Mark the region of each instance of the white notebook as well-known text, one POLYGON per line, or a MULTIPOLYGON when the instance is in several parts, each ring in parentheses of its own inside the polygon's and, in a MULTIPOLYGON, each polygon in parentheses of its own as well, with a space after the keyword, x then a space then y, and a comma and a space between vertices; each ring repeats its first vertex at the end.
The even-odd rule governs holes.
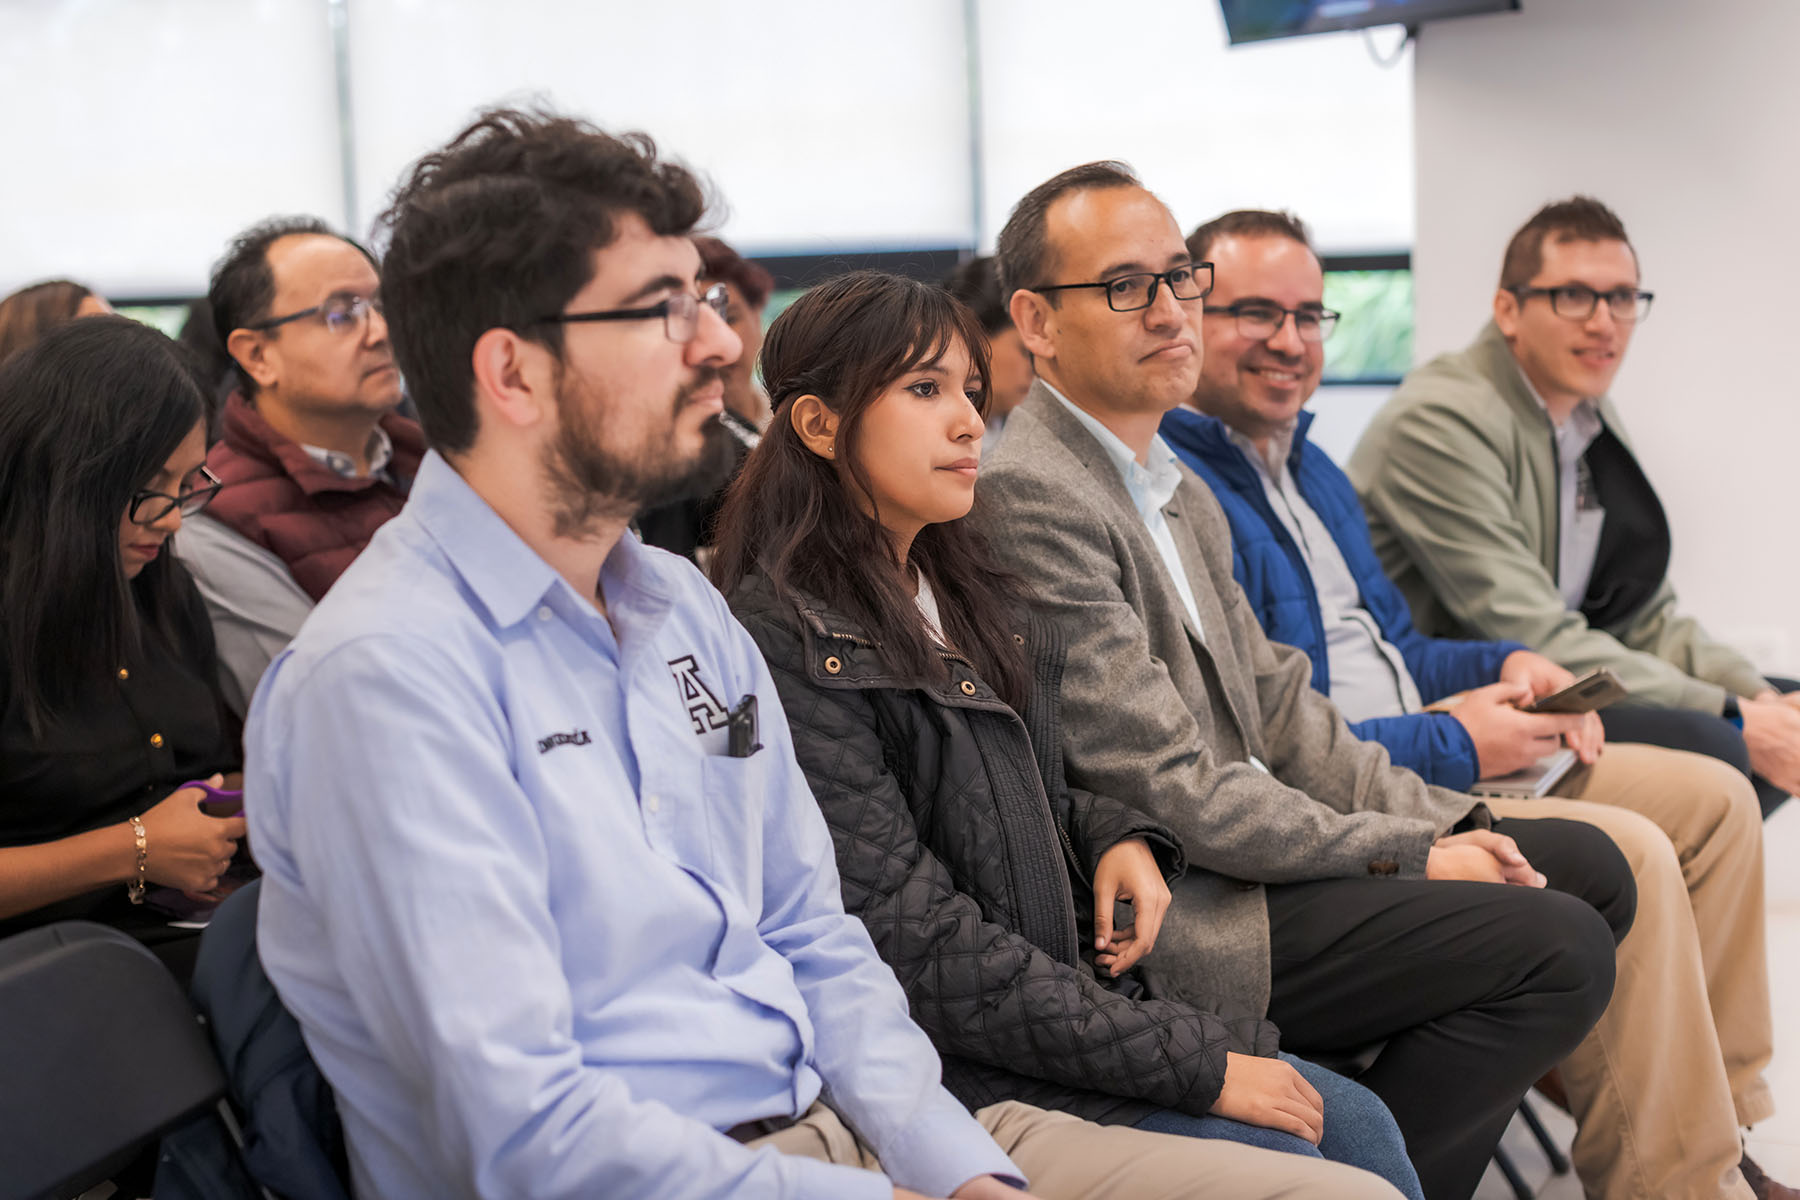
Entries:
POLYGON ((1564 748, 1544 756, 1532 765, 1505 776, 1478 781, 1470 788, 1470 795, 1501 798, 1533 798, 1543 796, 1560 781, 1578 761, 1574 750, 1564 748))

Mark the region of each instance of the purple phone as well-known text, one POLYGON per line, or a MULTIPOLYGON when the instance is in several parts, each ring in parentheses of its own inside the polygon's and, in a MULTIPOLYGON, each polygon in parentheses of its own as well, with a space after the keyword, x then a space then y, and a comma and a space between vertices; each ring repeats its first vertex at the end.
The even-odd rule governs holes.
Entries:
POLYGON ((180 789, 196 788, 206 793, 206 798, 200 802, 201 811, 210 816, 224 818, 239 816, 243 810, 243 793, 241 789, 229 789, 217 788, 203 781, 193 780, 182 784, 180 789))

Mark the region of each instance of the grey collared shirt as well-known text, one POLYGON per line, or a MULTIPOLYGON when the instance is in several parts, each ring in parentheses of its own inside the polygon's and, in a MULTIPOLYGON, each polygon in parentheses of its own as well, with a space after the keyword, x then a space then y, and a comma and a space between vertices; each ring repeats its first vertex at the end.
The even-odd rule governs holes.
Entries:
POLYGON ((1400 651, 1382 636, 1379 625, 1363 605, 1359 585, 1328 528, 1299 491, 1288 464, 1294 429, 1292 425, 1270 441, 1268 459, 1259 454, 1252 439, 1228 427, 1227 434, 1255 469, 1269 503, 1298 548, 1311 575, 1325 634, 1332 701, 1350 722, 1417 712, 1423 707, 1420 694, 1400 651))
POLYGON ((1179 459, 1158 434, 1153 439, 1146 456, 1147 464, 1140 464, 1132 450, 1099 420, 1079 407, 1040 377, 1045 387, 1098 441, 1119 473, 1197 632, 1204 638, 1196 602, 1174 539, 1161 510, 1173 497, 1181 481, 1179 459))
POLYGON ((1604 427, 1596 399, 1583 397, 1565 421, 1557 425, 1550 416, 1547 405, 1527 377, 1524 383, 1551 424, 1557 456, 1559 505, 1558 590, 1567 608, 1578 612, 1586 595, 1597 557, 1606 512, 1592 488, 1591 474, 1583 456, 1604 427))
POLYGON ((221 684, 228 704, 240 717, 247 711, 249 700, 269 663, 291 641, 315 605, 312 599, 297 583, 280 557, 204 513, 185 519, 175 542, 176 552, 194 578, 211 619, 221 670, 221 684))

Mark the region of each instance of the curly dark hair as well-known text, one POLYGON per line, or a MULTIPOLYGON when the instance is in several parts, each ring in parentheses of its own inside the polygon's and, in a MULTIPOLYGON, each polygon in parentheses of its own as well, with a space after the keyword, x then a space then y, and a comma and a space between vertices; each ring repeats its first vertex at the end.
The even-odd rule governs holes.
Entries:
POLYGON ((584 121, 536 109, 496 109, 485 112, 446 146, 420 159, 401 182, 377 224, 389 237, 382 263, 383 292, 392 347, 430 443, 442 452, 457 453, 473 445, 478 424, 471 359, 475 342, 490 328, 509 328, 562 355, 561 328, 542 319, 560 311, 593 277, 593 252, 612 243, 619 214, 635 211, 659 237, 689 234, 705 214, 708 199, 699 181, 680 164, 659 160, 654 142, 641 132, 611 136, 584 121))

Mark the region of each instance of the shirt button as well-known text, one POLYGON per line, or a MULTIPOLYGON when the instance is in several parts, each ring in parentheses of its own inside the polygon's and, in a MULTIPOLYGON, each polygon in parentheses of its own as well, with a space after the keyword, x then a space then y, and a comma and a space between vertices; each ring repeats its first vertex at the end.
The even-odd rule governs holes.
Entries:
POLYGON ((129 679, 129 673, 128 669, 121 667, 117 673, 117 679, 122 682, 129 679))
POLYGON ((153 733, 149 740, 152 748, 160 749, 164 744, 164 737, 159 733, 153 733))
POLYGON ((552 610, 547 606, 540 606, 537 611, 537 619, 541 622, 546 622, 551 620, 553 616, 552 610))
POLYGON ((653 793, 645 797, 645 806, 649 812, 654 813, 658 812, 660 807, 660 797, 653 793))

